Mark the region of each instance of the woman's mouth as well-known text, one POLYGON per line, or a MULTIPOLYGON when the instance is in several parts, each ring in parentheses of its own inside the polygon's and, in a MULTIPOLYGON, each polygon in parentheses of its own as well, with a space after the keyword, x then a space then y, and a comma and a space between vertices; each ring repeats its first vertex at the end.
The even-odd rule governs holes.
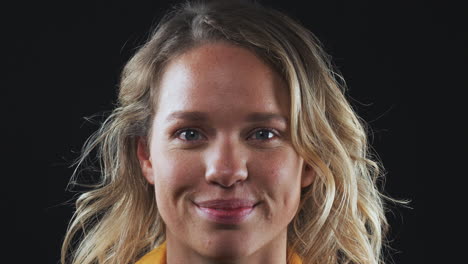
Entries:
POLYGON ((210 221, 220 224, 228 224, 233 225, 242 223, 252 212, 257 204, 257 203, 251 200, 236 199, 222 200, 211 200, 200 202, 195 203, 198 213, 204 218, 210 221))

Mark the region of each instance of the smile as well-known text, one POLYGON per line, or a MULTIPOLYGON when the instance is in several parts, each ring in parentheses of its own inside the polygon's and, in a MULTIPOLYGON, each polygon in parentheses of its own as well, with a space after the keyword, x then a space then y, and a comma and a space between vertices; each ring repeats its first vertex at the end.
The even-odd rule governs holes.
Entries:
POLYGON ((257 203, 247 200, 231 199, 233 200, 213 200, 197 203, 195 203, 198 212, 200 216, 208 220, 219 224, 240 224, 245 221, 248 216, 252 213, 257 203))

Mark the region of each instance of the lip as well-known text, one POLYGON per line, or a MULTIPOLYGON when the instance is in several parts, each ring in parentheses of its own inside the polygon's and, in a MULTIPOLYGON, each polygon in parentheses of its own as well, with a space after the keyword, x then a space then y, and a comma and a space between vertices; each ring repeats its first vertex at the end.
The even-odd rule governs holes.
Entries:
POLYGON ((255 201, 242 199, 231 199, 227 200, 223 199, 218 199, 216 200, 210 200, 199 202, 193 202, 196 206, 198 213, 204 218, 210 221, 221 224, 240 224, 246 220, 248 216, 252 214, 257 204, 255 201))

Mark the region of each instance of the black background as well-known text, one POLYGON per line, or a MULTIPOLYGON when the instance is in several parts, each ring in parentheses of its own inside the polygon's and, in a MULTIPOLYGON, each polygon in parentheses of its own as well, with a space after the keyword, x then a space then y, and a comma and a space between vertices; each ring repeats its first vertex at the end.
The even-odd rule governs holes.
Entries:
MULTIPOLYGON (((173 1, 158 1, 115 3, 99 3, 67 2, 53 3, 20 3, 2 8, 3 61, 7 66, 2 88, 2 106, 6 107, 3 129, 8 158, 3 160, 6 174, 2 186, 2 211, 14 216, 2 217, 10 237, 6 254, 14 259, 21 259, 20 263, 58 263, 60 245, 73 210, 72 201, 75 194, 64 190, 73 170, 69 166, 78 153, 85 140, 99 126, 87 122, 82 118, 113 109, 116 98, 116 90, 120 73, 124 64, 147 37, 149 31, 173 1)), ((410 199, 412 209, 392 206, 388 217, 392 227, 389 236, 393 248, 392 257, 395 263, 425 263, 425 244, 428 240, 424 214, 426 203, 424 192, 427 180, 434 176, 420 168, 427 167, 423 142, 424 134, 421 125, 425 110, 421 107, 433 87, 440 85, 434 76, 445 73, 439 66, 447 53, 466 58, 466 51, 461 51, 466 39, 459 22, 462 11, 455 7, 448 9, 425 2, 363 1, 319 1, 311 3, 292 1, 261 1, 294 17, 318 36, 347 81, 351 101, 358 113, 369 123, 373 130, 372 145, 380 156, 387 171, 385 193, 399 199, 410 199)), ((454 67, 455 74, 462 73, 462 69, 454 67)))

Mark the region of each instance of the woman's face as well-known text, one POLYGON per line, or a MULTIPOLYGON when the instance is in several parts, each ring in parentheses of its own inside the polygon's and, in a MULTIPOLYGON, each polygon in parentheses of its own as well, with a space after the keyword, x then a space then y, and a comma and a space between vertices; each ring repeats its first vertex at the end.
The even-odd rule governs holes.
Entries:
POLYGON ((143 173, 149 182, 154 185, 158 209, 166 225, 166 238, 169 246, 192 252, 196 255, 210 257, 245 257, 285 248, 287 227, 298 209, 301 188, 311 184, 313 173, 294 150, 289 138, 289 95, 286 85, 275 72, 248 50, 225 43, 210 43, 194 48, 172 60, 166 68, 161 82, 159 104, 153 123, 149 154, 143 147, 144 142, 140 140, 138 154, 143 173))

